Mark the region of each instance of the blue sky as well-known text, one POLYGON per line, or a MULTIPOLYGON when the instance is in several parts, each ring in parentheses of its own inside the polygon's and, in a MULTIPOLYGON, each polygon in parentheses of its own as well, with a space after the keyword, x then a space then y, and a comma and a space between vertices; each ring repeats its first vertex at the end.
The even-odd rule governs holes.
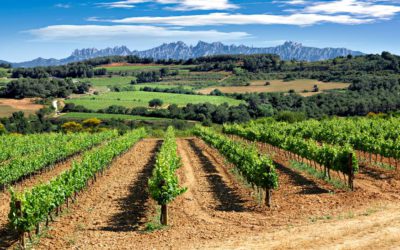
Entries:
POLYGON ((379 53, 384 50, 400 54, 400 0, 322 0, 318 1, 300 0, 275 0, 271 1, 261 0, 248 1, 240 0, 92 0, 88 1, 62 0, 2 0, 2 7, 0 11, 0 25, 3 35, 0 40, 0 59, 16 62, 40 57, 51 58, 62 58, 67 56, 76 48, 94 47, 99 48, 121 45, 125 45, 132 49, 142 50, 157 46, 165 42, 182 41, 193 45, 200 40, 209 42, 220 41, 230 44, 242 44, 261 47, 278 45, 288 40, 302 43, 307 46, 326 47, 344 47, 369 53, 379 53))

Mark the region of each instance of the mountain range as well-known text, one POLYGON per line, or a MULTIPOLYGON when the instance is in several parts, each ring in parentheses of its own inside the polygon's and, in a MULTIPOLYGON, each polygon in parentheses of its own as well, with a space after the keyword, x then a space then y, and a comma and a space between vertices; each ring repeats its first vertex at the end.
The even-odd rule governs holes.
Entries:
POLYGON ((152 49, 141 51, 136 50, 132 51, 125 46, 121 46, 112 48, 100 49, 92 48, 76 50, 69 57, 61 59, 50 59, 38 58, 31 61, 16 63, 11 63, 13 67, 27 67, 63 65, 68 63, 82 61, 88 59, 99 57, 118 55, 119 56, 136 55, 140 57, 144 57, 158 59, 186 59, 212 55, 231 54, 277 54, 284 60, 290 60, 292 59, 306 61, 317 61, 331 59, 341 56, 354 55, 352 56, 363 55, 363 53, 358 51, 354 51, 344 48, 322 48, 308 47, 304 46, 300 43, 292 42, 286 42, 283 44, 275 47, 259 48, 251 47, 243 45, 225 45, 220 42, 208 43, 200 41, 196 46, 188 45, 183 42, 166 43, 152 49))

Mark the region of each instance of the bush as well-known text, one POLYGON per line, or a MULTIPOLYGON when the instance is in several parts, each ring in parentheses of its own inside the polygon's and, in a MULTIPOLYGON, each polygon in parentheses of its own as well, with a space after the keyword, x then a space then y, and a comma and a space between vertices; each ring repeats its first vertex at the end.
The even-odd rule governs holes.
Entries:
POLYGON ((93 129, 98 127, 102 122, 102 121, 96 118, 89 118, 91 119, 87 119, 82 122, 84 123, 82 123, 85 128, 89 128, 93 129))
POLYGON ((163 101, 160 99, 154 99, 149 102, 149 107, 158 108, 156 107, 161 107, 163 105, 163 101))
POLYGON ((305 114, 304 113, 287 111, 281 111, 283 112, 279 112, 275 117, 276 120, 279 121, 283 121, 291 123, 302 121, 306 120, 307 118, 305 114))
POLYGON ((82 125, 76 122, 68 122, 64 123, 61 127, 64 132, 69 133, 74 133, 82 131, 83 129, 82 125))

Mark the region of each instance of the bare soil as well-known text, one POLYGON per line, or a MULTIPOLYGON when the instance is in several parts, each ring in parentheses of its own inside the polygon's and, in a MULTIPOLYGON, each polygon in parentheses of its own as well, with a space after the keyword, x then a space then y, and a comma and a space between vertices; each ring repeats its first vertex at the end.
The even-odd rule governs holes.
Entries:
POLYGON ((322 82, 315 80, 302 79, 286 82, 279 80, 270 80, 254 81, 248 86, 213 86, 202 89, 197 92, 204 94, 208 94, 215 89, 219 89, 222 93, 248 93, 277 92, 288 92, 289 90, 293 90, 298 93, 304 96, 309 96, 321 93, 327 90, 339 89, 343 89, 348 88, 349 84, 345 83, 329 82, 322 82), (317 85, 319 89, 319 92, 312 92, 314 85, 317 85), (266 86, 266 82, 270 82, 270 85, 266 86), (309 91, 304 94, 304 90, 309 91))
POLYGON ((9 116, 14 112, 23 111, 29 114, 33 113, 37 111, 42 108, 43 108, 43 105, 36 104, 34 103, 35 99, 31 98, 27 98, 19 100, 20 99, 7 99, 1 98, 0 101, 0 117, 3 116, 9 116))
POLYGON ((183 165, 177 172, 182 186, 187 187, 188 191, 169 205, 169 227, 152 232, 146 230, 147 225, 157 219, 158 207, 149 197, 147 189, 147 180, 151 173, 156 153, 161 145, 161 141, 152 139, 142 141, 113 163, 110 169, 83 193, 64 215, 56 219, 47 233, 34 248, 39 249, 283 249, 298 248, 316 249, 345 248, 360 249, 380 247, 385 250, 399 245, 400 207, 396 193, 400 186, 396 180, 378 180, 366 173, 356 180, 356 190, 352 192, 336 189, 323 181, 315 179, 286 167, 284 162, 278 167, 280 185, 279 189, 273 192, 273 207, 269 209, 259 204, 252 189, 239 180, 232 170, 232 166, 215 150, 196 138, 178 139, 178 149, 183 165))

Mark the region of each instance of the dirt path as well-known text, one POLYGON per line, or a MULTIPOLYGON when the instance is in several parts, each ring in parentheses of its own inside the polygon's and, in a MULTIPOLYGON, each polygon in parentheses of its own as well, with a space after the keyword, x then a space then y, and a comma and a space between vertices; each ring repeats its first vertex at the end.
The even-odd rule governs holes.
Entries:
POLYGON ((238 235, 233 238, 218 242, 212 242, 204 244, 195 244, 192 248, 201 249, 298 249, 396 249, 400 249, 400 216, 399 207, 393 207, 367 216, 362 214, 352 218, 336 219, 332 221, 323 221, 303 226, 295 227, 290 227, 272 232, 252 232, 254 234, 238 235))
MULTIPOLYGON (((47 169, 43 173, 35 175, 20 182, 13 187, 16 191, 20 191, 31 188, 41 183, 45 183, 49 181, 63 172, 69 169, 71 165, 74 160, 77 160, 81 157, 78 155, 67 160, 63 162, 56 164, 53 168, 47 169)), ((10 202, 11 198, 8 191, 4 192, 0 192, 0 249, 9 246, 15 239, 15 235, 7 228, 8 220, 8 216, 10 209, 10 202)))

